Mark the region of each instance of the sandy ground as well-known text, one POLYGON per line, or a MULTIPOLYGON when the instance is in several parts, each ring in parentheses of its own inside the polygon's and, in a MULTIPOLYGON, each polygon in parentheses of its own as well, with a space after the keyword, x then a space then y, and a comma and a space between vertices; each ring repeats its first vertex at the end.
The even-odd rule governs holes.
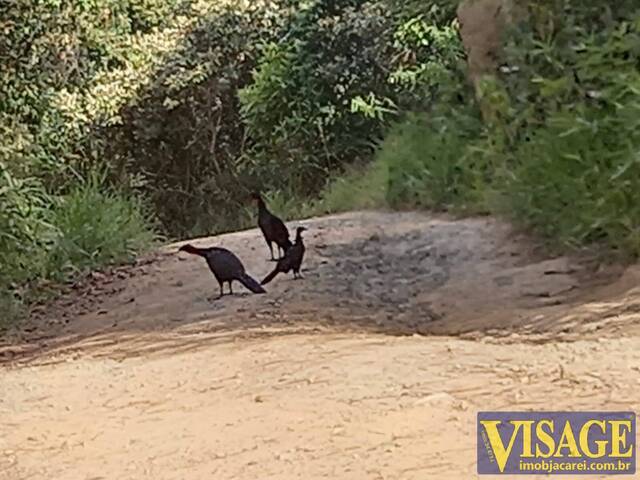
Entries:
MULTIPOLYGON (((476 478, 476 415, 479 410, 640 410, 640 268, 599 267, 584 259, 554 258, 495 220, 486 218, 457 221, 414 213, 368 212, 309 220, 304 280, 276 277, 265 295, 249 295, 237 284, 235 296, 212 301, 219 289, 201 260, 176 254, 176 244, 130 267, 94 275, 59 300, 36 310, 28 323, 0 344, 0 479, 408 479, 476 478)), ((254 277, 262 278, 273 266, 258 231, 252 230, 194 242, 203 245, 218 244, 236 251, 254 277)))

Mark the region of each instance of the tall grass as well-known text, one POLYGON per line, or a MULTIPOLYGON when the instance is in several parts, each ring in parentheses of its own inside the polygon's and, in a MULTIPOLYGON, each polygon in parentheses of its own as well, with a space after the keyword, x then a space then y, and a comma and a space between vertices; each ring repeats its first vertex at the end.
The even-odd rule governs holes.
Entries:
POLYGON ((552 116, 544 124, 531 126, 510 142, 504 142, 504 130, 482 124, 479 108, 446 104, 448 115, 440 115, 435 112, 411 116, 391 130, 382 144, 368 174, 336 180, 319 203, 327 202, 340 210, 356 208, 375 194, 373 206, 387 205, 394 208, 423 208, 470 214, 491 213, 503 216, 549 240, 556 249, 577 249, 586 246, 600 246, 610 254, 636 257, 640 255, 640 122, 640 93, 615 111, 604 113, 599 109, 565 112, 552 116), (386 172, 386 182, 379 182, 370 172, 386 172), (629 116, 630 109, 635 109, 637 116, 629 116))
POLYGON ((105 187, 104 175, 92 174, 85 179, 80 179, 66 194, 55 196, 47 193, 36 180, 16 180, 4 170, 0 187, 0 260, 2 264, 0 276, 0 330, 8 328, 26 313, 25 307, 42 293, 37 287, 47 281, 61 282, 70 280, 88 270, 126 261, 149 247, 158 239, 155 221, 144 205, 134 196, 105 187))
POLYGON ((401 208, 423 208, 443 210, 467 209, 471 207, 475 210, 484 210, 485 176, 488 167, 475 154, 470 147, 477 138, 481 126, 477 119, 471 115, 467 108, 448 108, 446 113, 435 110, 428 114, 411 116, 392 130, 378 154, 377 161, 387 165, 389 172, 389 182, 387 200, 392 207, 401 208))
POLYGON ((330 213, 351 210, 379 208, 453 210, 472 210, 476 212, 487 210, 485 195, 488 191, 486 179, 489 168, 470 146, 477 141, 481 127, 478 118, 473 116, 470 108, 453 109, 448 107, 447 116, 435 110, 429 114, 411 114, 391 128, 377 151, 373 162, 366 167, 349 167, 344 174, 333 178, 322 192, 319 199, 311 205, 314 214, 330 213))
POLYGON ((313 209, 316 214, 336 213, 351 210, 362 210, 386 207, 389 177, 389 169, 387 163, 380 161, 375 161, 367 166, 355 166, 347 168, 344 174, 331 179, 323 191, 318 201, 313 204, 313 209))
MULTIPOLYGON (((590 122, 571 123, 571 127, 557 118, 544 127, 531 132, 530 140, 521 143, 514 153, 516 163, 503 188, 507 202, 504 211, 513 220, 532 227, 535 231, 565 247, 575 248, 588 244, 601 244, 619 254, 636 256, 640 254, 640 134, 633 133, 632 123, 621 124, 621 119, 613 116, 590 122)), ((637 112, 640 116, 640 94, 636 102, 637 112)), ((636 121, 636 128, 640 128, 640 123, 636 121)))
POLYGON ((87 179, 83 180, 66 195, 57 198, 51 212, 51 223, 56 227, 56 234, 48 248, 47 269, 49 276, 63 279, 82 271, 129 260, 153 243, 155 238, 153 217, 139 199, 104 187, 104 176, 93 174, 87 179))

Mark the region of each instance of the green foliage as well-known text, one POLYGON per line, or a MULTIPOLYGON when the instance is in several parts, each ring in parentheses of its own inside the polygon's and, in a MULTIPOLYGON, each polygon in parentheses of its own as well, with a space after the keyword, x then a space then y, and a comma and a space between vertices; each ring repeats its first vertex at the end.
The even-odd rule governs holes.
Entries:
POLYGON ((20 319, 24 318, 25 312, 24 306, 11 290, 6 289, 1 291, 0 292, 0 333, 3 333, 7 331, 17 323, 20 319))
POLYGON ((418 9, 410 15, 399 5, 390 6, 385 1, 316 1, 301 9, 288 26, 286 41, 265 45, 251 84, 240 91, 241 111, 253 143, 248 162, 250 168, 272 188, 283 188, 283 179, 291 179, 301 192, 316 192, 333 171, 370 158, 388 123, 410 104, 415 106, 419 98, 422 106, 429 103, 428 94, 434 94, 448 67, 462 59, 462 52, 451 6, 445 8, 436 4, 418 9))
POLYGON ((172 49, 181 18, 172 19, 174 27, 159 37, 158 29, 167 27, 166 19, 177 13, 178 1, 121 0, 69 2, 24 0, 9 0, 3 4, 0 17, 0 197, 0 316, 10 320, 21 311, 20 305, 35 294, 33 287, 50 279, 67 280, 67 273, 122 259, 124 254, 141 248, 151 234, 151 226, 131 193, 108 193, 107 185, 78 185, 77 170, 86 175, 104 161, 104 129, 119 122, 119 109, 132 100, 137 89, 148 80, 150 67, 162 61, 162 53, 172 49), (84 200, 87 217, 72 224, 71 213, 78 212, 80 200, 84 200), (81 190, 94 192, 94 197, 81 197, 81 190), (81 247, 93 259, 89 261, 78 252, 81 247), (148 12, 147 6, 156 6, 155 12, 148 12), (112 229, 106 228, 110 220, 115 222, 112 229), (114 238, 106 240, 117 229, 114 238))
POLYGON ((468 204, 475 204, 475 209, 483 209, 484 176, 487 169, 468 147, 477 137, 481 125, 472 117, 467 115, 466 108, 459 111, 451 109, 444 114, 425 115, 408 119, 393 130, 386 140, 379 154, 378 160, 389 165, 389 187, 387 197, 391 206, 405 208, 414 207, 438 209, 462 208, 468 204))
POLYGON ((265 45, 251 84, 240 91, 241 110, 251 141, 248 166, 262 178, 271 179, 275 187, 282 187, 282 179, 293 177, 302 189, 316 188, 334 167, 359 159, 371 151, 371 141, 380 131, 380 122, 376 119, 354 114, 350 111, 352 99, 358 95, 387 89, 384 65, 388 62, 387 41, 391 25, 387 12, 380 3, 360 0, 339 2, 321 0, 301 9, 287 27, 286 40, 265 45))
POLYGON ((0 266, 0 291, 10 285, 23 283, 40 274, 43 256, 42 250, 47 240, 52 234, 53 228, 49 222, 50 197, 45 193, 42 184, 35 178, 19 179, 10 174, 8 170, 0 162, 0 266))
POLYGON ((378 160, 364 167, 360 166, 349 167, 342 175, 331 179, 325 189, 321 192, 320 199, 313 204, 313 214, 319 214, 334 213, 352 210, 362 210, 378 208, 383 208, 387 206, 387 192, 389 184, 389 166, 385 163, 378 160))
POLYGON ((511 32, 501 63, 501 74, 480 83, 478 104, 444 92, 428 114, 406 122, 391 133, 384 143, 378 160, 390 164, 389 200, 392 205, 461 208, 470 211, 491 211, 506 215, 518 224, 533 229, 560 247, 575 248, 596 243, 625 255, 640 255, 640 48, 640 9, 632 2, 622 2, 614 11, 600 2, 550 1, 529 4, 528 18, 511 32))
POLYGON ((51 223, 56 229, 56 234, 47 247, 46 269, 49 276, 59 280, 65 280, 78 273, 86 270, 130 260, 139 252, 145 249, 154 242, 155 236, 153 232, 154 222, 152 216, 147 212, 145 207, 137 198, 104 188, 104 176, 93 174, 73 187, 68 194, 55 199, 51 213, 51 223))
POLYGON ((111 71, 147 74, 137 57, 142 29, 148 30, 156 27, 159 20, 142 13, 146 3, 162 4, 168 14, 176 2, 145 2, 141 0, 121 0, 70 2, 23 0, 9 0, 3 8, 0 26, 3 30, 0 40, 0 123, 0 161, 18 163, 20 169, 43 176, 55 177, 58 182, 65 180, 66 165, 99 159, 100 140, 90 135, 93 122, 108 124, 116 121, 115 110, 129 99, 128 94, 140 80, 140 75, 129 74, 116 85, 115 80, 105 74, 111 71))
POLYGON ((502 76, 502 80, 511 99, 502 128, 508 138, 503 154, 511 166, 503 187, 510 201, 512 217, 567 246, 574 247, 595 242, 606 244, 622 253, 640 255, 640 210, 637 206, 640 192, 640 9, 631 1, 620 2, 614 11, 599 2, 571 2, 571 13, 567 15, 569 5, 548 1, 530 8, 530 21, 520 28, 525 34, 513 34, 505 59, 508 65, 520 65, 523 52, 527 52, 521 72, 502 76))
POLYGON ((248 201, 250 173, 243 165, 242 155, 249 140, 239 113, 238 90, 250 82, 252 69, 259 54, 258 44, 275 38, 286 11, 277 4, 258 2, 235 4, 231 7, 217 6, 205 2, 191 7, 190 27, 179 42, 150 75, 149 83, 136 93, 136 100, 119 111, 121 122, 106 131, 109 147, 106 152, 114 175, 122 182, 142 190, 153 205, 164 228, 170 235, 181 236, 218 232, 244 226, 244 217, 238 213, 248 201))
POLYGON ((450 82, 452 74, 460 67, 460 63, 463 56, 463 49, 458 37, 458 25, 456 20, 451 21, 452 15, 449 9, 433 4, 429 9, 427 14, 419 14, 409 18, 400 24, 394 34, 394 45, 398 52, 399 58, 405 59, 402 63, 398 62, 389 77, 390 82, 405 88, 414 95, 410 97, 410 103, 405 101, 407 106, 414 109, 421 105, 427 105, 441 89, 439 86, 450 82))
POLYGON ((376 0, 349 0, 208 2, 204 0, 116 0, 76 2, 10 1, 2 22, 6 35, 0 39, 2 102, 0 113, 0 158, 21 178, 37 177, 50 193, 66 192, 74 181, 74 170, 85 175, 97 167, 109 167, 109 181, 146 195, 167 233, 178 237, 233 229, 245 225, 244 216, 235 214, 245 206, 247 193, 254 188, 286 192, 296 197, 316 194, 334 172, 369 159, 388 122, 427 91, 437 91, 435 75, 461 56, 452 3, 441 1, 408 10, 399 2, 376 0))
POLYGON ((3 319, 0 329, 9 327, 12 320, 17 318, 24 312, 20 305, 38 295, 34 288, 47 281, 66 281, 87 270, 126 260, 147 248, 155 241, 154 222, 144 206, 134 197, 106 188, 102 177, 94 175, 85 180, 81 179, 65 195, 55 196, 46 193, 41 183, 34 179, 17 180, 4 169, 0 178, 0 289, 0 315, 3 319))

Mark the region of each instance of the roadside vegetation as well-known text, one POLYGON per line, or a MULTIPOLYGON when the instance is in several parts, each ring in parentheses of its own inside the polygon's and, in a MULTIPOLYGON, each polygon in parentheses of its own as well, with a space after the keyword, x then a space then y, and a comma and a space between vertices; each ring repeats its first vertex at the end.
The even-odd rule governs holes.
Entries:
POLYGON ((365 208, 426 208, 462 214, 496 213, 542 236, 560 250, 596 246, 613 255, 635 258, 640 252, 640 11, 632 0, 619 1, 614 9, 595 1, 544 1, 528 7, 527 16, 509 32, 496 75, 484 79, 476 90, 469 85, 454 1, 347 0, 212 2, 201 0, 116 0, 76 2, 9 0, 0 13, 0 246, 0 328, 10 325, 50 284, 69 282, 88 270, 126 261, 165 238, 182 238, 244 228, 253 222, 248 193, 261 188, 275 209, 287 218, 365 208))

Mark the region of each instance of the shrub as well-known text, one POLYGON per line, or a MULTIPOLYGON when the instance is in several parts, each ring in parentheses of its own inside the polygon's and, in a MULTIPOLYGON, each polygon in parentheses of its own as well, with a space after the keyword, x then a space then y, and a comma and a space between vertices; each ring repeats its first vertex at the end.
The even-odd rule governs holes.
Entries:
POLYGON ((426 208, 439 209, 464 208, 474 204, 474 209, 482 209, 483 205, 484 178, 486 170, 468 147, 477 139, 481 126, 477 118, 469 114, 466 108, 450 108, 446 113, 434 111, 427 115, 412 116, 397 126, 386 139, 377 159, 388 166, 389 174, 389 188, 387 196, 390 205, 396 207, 426 208))
POLYGON ((104 175, 94 174, 86 179, 82 179, 66 194, 55 199, 51 211, 51 224, 55 226, 56 234, 47 247, 47 271, 49 277, 59 280, 66 280, 77 273, 130 260, 138 253, 148 248, 157 238, 154 232, 155 223, 151 215, 138 198, 105 187, 104 175))
POLYGON ((182 38, 148 76, 148 85, 136 92, 135 101, 125 104, 118 114, 120 123, 105 130, 108 146, 106 154, 114 174, 120 181, 141 189, 153 205, 165 231, 173 236, 185 236, 224 231, 242 226, 245 219, 238 213, 248 201, 250 173, 243 173, 241 158, 248 140, 239 112, 237 92, 251 81, 251 72, 259 55, 258 44, 277 37, 286 10, 280 3, 248 2, 228 7, 204 4, 202 11, 196 4, 190 12, 189 28, 181 28, 182 38))
MULTIPOLYGON (((340 2, 316 1, 299 11, 288 26, 287 41, 265 45, 251 84, 240 91, 241 110, 253 144, 249 156, 250 167, 272 187, 285 189, 283 179, 291 180, 301 194, 316 193, 328 178, 336 178, 336 172, 370 159, 389 122, 410 104, 414 107, 429 105, 448 69, 463 57, 454 19, 454 9, 450 2, 436 2, 408 12, 400 5, 361 0, 340 2)), ((338 202, 341 181, 336 180, 330 189, 333 200, 338 202)))
POLYGON ((386 82, 386 65, 389 61, 388 39, 392 31, 388 13, 381 3, 361 0, 338 2, 319 0, 298 11, 288 25, 285 41, 266 43, 251 83, 240 91, 241 111, 251 142, 246 164, 259 178, 267 180, 271 187, 284 188, 284 179, 292 179, 298 190, 316 192, 331 170, 372 155, 372 142, 381 134, 381 123, 376 119, 352 113, 351 102, 356 96, 390 89, 386 82))
POLYGON ((317 214, 334 213, 352 210, 362 210, 378 208, 383 208, 387 206, 387 195, 389 184, 389 169, 387 163, 377 160, 365 166, 351 166, 340 176, 330 179, 327 185, 320 195, 320 200, 313 205, 313 211, 317 214))
POLYGON ((565 246, 576 247, 592 243, 603 243, 625 254, 640 255, 640 210, 638 206, 640 187, 640 68, 640 10, 633 2, 625 1, 616 6, 615 12, 599 2, 569 2, 567 11, 559 2, 546 2, 530 7, 528 23, 519 26, 519 33, 512 35, 505 57, 505 64, 520 67, 515 73, 503 75, 502 80, 510 99, 507 114, 502 121, 501 130, 508 139, 503 152, 510 171, 504 187, 511 217, 565 246), (552 25, 548 21, 550 17, 556 18, 552 25))
POLYGON ((54 228, 49 221, 50 205, 51 201, 40 182, 35 178, 19 179, 12 175, 4 165, 0 162, 0 266, 0 291, 11 285, 19 285, 42 273, 42 268, 44 257, 43 251, 46 242, 53 234, 54 228))
POLYGON ((80 179, 65 195, 53 196, 46 193, 40 183, 34 179, 16 180, 5 170, 0 178, 0 260, 2 267, 0 274, 0 316, 3 320, 0 329, 8 328, 23 312, 21 305, 24 301, 29 302, 39 296, 38 287, 48 281, 66 281, 87 270, 126 260, 148 248, 158 238, 154 232, 155 222, 142 203, 133 196, 107 188, 103 181, 104 177, 95 174, 86 179, 80 179))
POLYGON ((378 160, 389 165, 389 201, 393 206, 454 207, 473 212, 490 211, 506 215, 517 224, 532 229, 561 248, 578 248, 592 244, 604 245, 612 252, 636 256, 640 253, 640 89, 640 10, 630 2, 624 2, 614 12, 600 2, 563 2, 547 1, 530 4, 528 18, 509 32, 507 47, 501 59, 501 73, 480 83, 478 106, 458 87, 458 94, 441 93, 432 109, 405 122, 391 132, 383 144, 378 160))
POLYGON ((50 194, 66 193, 74 181, 74 170, 85 176, 97 166, 109 166, 109 182, 143 193, 149 200, 167 233, 174 236, 198 235, 244 226, 246 217, 233 213, 243 209, 248 191, 255 188, 311 197, 340 169, 369 160, 389 120, 413 101, 427 104, 450 59, 461 55, 453 26, 454 4, 444 1, 404 8, 402 2, 375 0, 312 1, 206 2, 194 0, 113 0, 75 4, 29 1, 8 3, 5 34, 0 40, 0 62, 5 67, 0 75, 4 101, 0 121, 0 160, 13 164, 20 177, 38 177, 50 194), (28 55, 24 55, 23 45, 32 45, 28 55))

